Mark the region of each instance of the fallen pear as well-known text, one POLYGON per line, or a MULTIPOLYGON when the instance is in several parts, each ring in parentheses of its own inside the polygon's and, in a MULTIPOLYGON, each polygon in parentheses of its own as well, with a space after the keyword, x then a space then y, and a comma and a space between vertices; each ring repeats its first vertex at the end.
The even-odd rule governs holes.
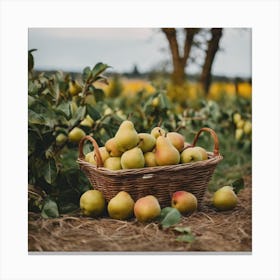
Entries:
POLYGON ((100 191, 96 190, 89 190, 82 194, 80 198, 80 207, 83 214, 83 215, 87 216, 96 217, 100 216, 104 211, 105 209, 105 200, 103 195, 100 191))
POLYGON ((197 199, 192 193, 185 191, 176 191, 172 196, 171 203, 172 207, 176 208, 178 210, 183 214, 190 212, 191 212, 197 209, 197 199))
POLYGON ((213 204, 217 209, 222 210, 230 210, 234 208, 237 204, 237 197, 231 186, 224 186, 216 191, 213 196, 213 204))
POLYGON ((130 195, 126 192, 124 191, 120 191, 119 193, 110 200, 107 207, 108 213, 111 218, 116 219, 122 220, 130 218, 133 214, 134 206, 134 201, 130 195))

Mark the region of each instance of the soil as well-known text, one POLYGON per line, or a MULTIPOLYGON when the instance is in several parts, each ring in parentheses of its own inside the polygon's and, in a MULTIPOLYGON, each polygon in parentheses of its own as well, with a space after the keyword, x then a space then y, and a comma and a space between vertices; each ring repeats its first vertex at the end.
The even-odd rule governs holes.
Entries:
POLYGON ((53 219, 42 219, 39 214, 29 212, 28 229, 28 248, 29 252, 127 252, 241 252, 252 252, 252 198, 251 177, 245 178, 245 188, 238 193, 239 202, 236 208, 230 211, 218 211, 211 206, 211 194, 207 192, 205 198, 202 208, 198 211, 188 216, 184 216, 176 227, 189 227, 194 237, 194 241, 188 242, 175 240, 183 234, 174 230, 174 226, 164 230, 160 226, 157 222, 145 224, 139 222, 134 218, 128 221, 124 221, 114 220, 107 217, 96 219, 83 217, 78 213, 74 215, 64 215, 59 218, 53 219))

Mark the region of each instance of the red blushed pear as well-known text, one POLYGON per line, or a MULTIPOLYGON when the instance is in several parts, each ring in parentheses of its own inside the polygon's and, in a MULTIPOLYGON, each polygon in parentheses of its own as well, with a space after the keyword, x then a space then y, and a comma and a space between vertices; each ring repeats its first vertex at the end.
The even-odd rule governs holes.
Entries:
POLYGON ((161 166, 168 165, 174 165, 179 163, 180 161, 180 154, 176 148, 172 145, 168 138, 167 138, 163 136, 159 136, 156 141, 155 156, 156 161, 157 165, 161 166))
POLYGON ((134 214, 137 220, 141 222, 146 222, 151 221, 158 217, 160 215, 161 209, 160 205, 156 197, 152 196, 153 195, 148 195, 137 200, 134 206, 134 214))
POLYGON ((197 209, 197 200, 195 196, 192 193, 184 191, 176 191, 172 196, 171 205, 183 214, 194 211, 197 209))
POLYGON ((170 132, 166 134, 166 136, 170 141, 175 148, 180 152, 184 149, 184 143, 185 141, 184 136, 179 133, 175 132, 170 132))

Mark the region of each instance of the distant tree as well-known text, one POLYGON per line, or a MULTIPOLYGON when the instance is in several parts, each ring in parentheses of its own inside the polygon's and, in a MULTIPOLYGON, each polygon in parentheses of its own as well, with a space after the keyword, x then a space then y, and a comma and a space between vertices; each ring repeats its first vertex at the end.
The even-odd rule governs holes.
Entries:
POLYGON ((204 59, 201 64, 202 70, 200 77, 200 81, 205 92, 208 93, 209 88, 211 80, 211 72, 214 59, 216 54, 219 49, 219 43, 222 36, 222 28, 203 29, 199 28, 184 28, 184 42, 181 52, 179 46, 178 30, 174 28, 162 28, 161 30, 165 35, 168 41, 171 54, 172 58, 173 70, 171 78, 174 85, 183 85, 186 75, 185 70, 187 65, 189 61, 196 62, 197 57, 191 57, 191 51, 194 47, 199 50, 203 53, 204 59), (196 39, 200 34, 200 40, 196 39))

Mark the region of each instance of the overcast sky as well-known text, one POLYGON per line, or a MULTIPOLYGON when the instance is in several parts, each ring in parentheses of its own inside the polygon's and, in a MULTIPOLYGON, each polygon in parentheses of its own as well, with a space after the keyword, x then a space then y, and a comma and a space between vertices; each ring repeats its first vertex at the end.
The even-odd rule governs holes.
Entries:
MULTIPOLYGON (((161 62, 170 60, 167 41, 163 34, 159 29, 140 28, 86 28, 82 29, 78 28, 29 28, 28 49, 34 48, 39 49, 34 53, 35 61, 35 69, 73 71, 77 71, 81 72, 84 67, 94 65, 98 62, 102 62, 111 65, 114 71, 120 72, 131 71, 135 63, 140 71, 140 72, 149 70, 158 66, 161 62)), ((213 66, 212 74, 222 75, 233 77, 237 76, 246 77, 251 77, 251 29, 224 28, 223 35, 220 44, 222 50, 217 53, 213 66)), ((193 64, 188 67, 189 73, 199 72, 199 68, 193 64)))

